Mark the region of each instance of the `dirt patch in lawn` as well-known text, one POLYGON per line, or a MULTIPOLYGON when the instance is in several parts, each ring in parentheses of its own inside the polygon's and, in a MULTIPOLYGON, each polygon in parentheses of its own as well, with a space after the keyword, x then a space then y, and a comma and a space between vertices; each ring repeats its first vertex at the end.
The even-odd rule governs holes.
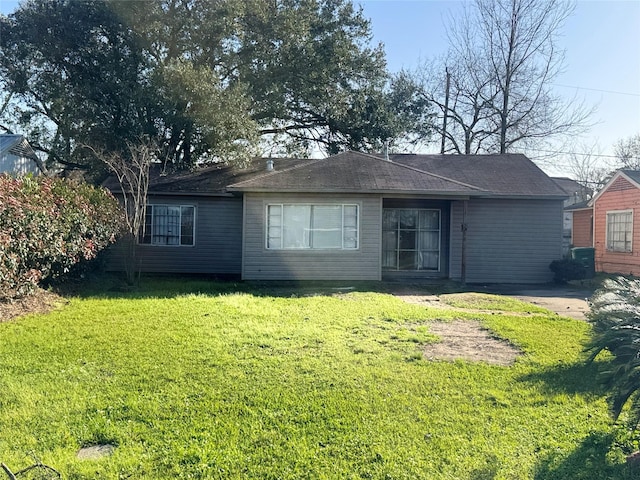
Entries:
POLYGON ((64 298, 54 293, 41 289, 26 297, 5 302, 0 302, 0 322, 6 321, 24 315, 42 313, 47 313, 53 310, 59 305, 66 302, 64 298))
POLYGON ((454 361, 460 359, 471 361, 484 362, 491 364, 506 366, 512 365, 521 352, 507 341, 495 337, 477 321, 453 321, 451 322, 434 322, 429 324, 430 331, 440 337, 440 341, 426 346, 423 350, 423 354, 426 359, 454 361))
MULTIPOLYGON (((521 355, 521 351, 505 340, 498 338, 476 321, 464 321, 460 320, 449 322, 434 322, 429 324, 430 331, 440 337, 440 341, 426 346, 423 351, 424 357, 429 360, 437 360, 454 361, 459 359, 468 361, 483 362, 496 365, 507 366, 513 365, 517 357, 521 355)), ((399 294, 399 298, 408 303, 444 309, 478 313, 496 313, 488 310, 468 309, 457 308, 441 301, 437 295, 425 295, 399 294)))

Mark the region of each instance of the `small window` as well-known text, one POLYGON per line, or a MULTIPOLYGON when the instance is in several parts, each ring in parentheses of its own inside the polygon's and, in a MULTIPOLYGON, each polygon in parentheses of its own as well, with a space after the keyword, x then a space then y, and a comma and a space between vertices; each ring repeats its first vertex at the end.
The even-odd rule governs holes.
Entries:
POLYGON ((606 240, 607 250, 613 252, 632 252, 633 218, 633 210, 626 211, 619 211, 607 212, 606 217, 606 240))
POLYGON ((268 249, 358 249, 358 206, 345 204, 310 205, 298 204, 274 204, 267 207, 266 244, 268 249))
POLYGON ((162 246, 193 246, 195 238, 195 206, 167 205, 147 205, 146 212, 144 235, 140 239, 139 243, 144 244, 162 246))

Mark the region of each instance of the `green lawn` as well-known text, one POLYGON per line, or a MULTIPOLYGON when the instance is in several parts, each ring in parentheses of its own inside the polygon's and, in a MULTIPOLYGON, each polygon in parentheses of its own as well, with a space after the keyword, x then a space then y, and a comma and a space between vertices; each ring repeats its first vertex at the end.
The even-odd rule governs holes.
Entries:
MULTIPOLYGON (((460 312, 406 304, 391 295, 367 292, 296 296, 294 290, 237 289, 234 285, 182 279, 178 281, 148 280, 134 293, 101 292, 71 298, 69 303, 51 314, 26 317, 0 324, 0 460, 16 470, 29 463, 30 451, 71 479, 113 478, 402 479, 631 479, 623 458, 632 444, 610 421, 603 395, 595 380, 595 366, 584 366, 582 344, 588 335, 588 324, 538 310, 531 314, 460 312), (438 339, 428 331, 431 320, 478 319, 490 330, 521 348, 524 353, 512 368, 465 362, 431 362, 421 358, 421 346, 438 339), (79 447, 104 443, 117 446, 112 456, 98 460, 77 460, 79 447)), ((505 307, 499 300, 482 297, 498 311, 505 307)))

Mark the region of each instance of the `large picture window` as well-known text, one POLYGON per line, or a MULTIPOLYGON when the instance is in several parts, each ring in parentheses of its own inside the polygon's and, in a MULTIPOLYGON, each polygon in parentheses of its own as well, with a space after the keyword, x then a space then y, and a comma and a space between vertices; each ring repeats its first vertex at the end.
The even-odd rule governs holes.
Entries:
POLYGON ((382 265, 384 270, 405 270, 440 271, 440 251, 441 221, 440 210, 434 209, 406 209, 384 208, 383 213, 383 254, 382 265))
POLYGON ((268 249, 358 249, 358 205, 342 204, 318 205, 294 204, 272 204, 267 206, 267 235, 266 244, 268 249))
POLYGON ((617 252, 632 252, 633 214, 631 209, 624 211, 617 211, 607 212, 606 217, 606 243, 608 251, 617 252))
POLYGON ((195 207, 188 205, 154 205, 146 206, 145 231, 139 243, 153 245, 184 246, 193 246, 195 235, 195 207))

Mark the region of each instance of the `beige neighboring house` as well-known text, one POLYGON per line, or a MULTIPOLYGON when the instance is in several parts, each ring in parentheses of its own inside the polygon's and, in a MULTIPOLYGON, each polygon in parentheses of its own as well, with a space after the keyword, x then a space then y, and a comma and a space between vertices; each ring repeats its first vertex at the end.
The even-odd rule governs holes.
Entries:
POLYGON ((42 173, 42 163, 24 136, 12 134, 4 134, 0 136, 0 173, 8 173, 14 175, 25 175, 30 173, 36 175, 42 173))

